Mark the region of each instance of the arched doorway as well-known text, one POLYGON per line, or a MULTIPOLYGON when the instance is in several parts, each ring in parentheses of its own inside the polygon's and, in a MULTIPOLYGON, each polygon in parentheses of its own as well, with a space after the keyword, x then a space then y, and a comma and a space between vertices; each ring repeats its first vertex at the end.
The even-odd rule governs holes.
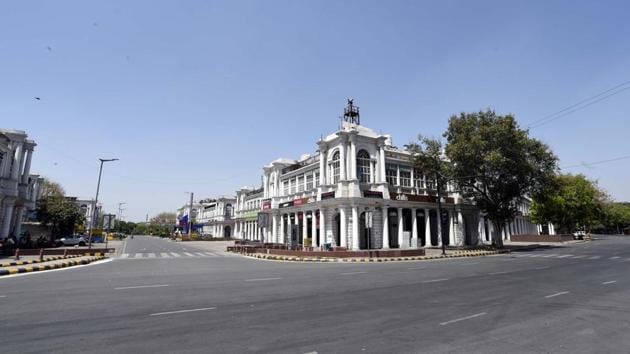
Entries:
POLYGON ((398 242, 398 211, 394 208, 390 208, 388 211, 388 221, 389 243, 389 248, 399 248, 400 246, 398 242))
POLYGON ((334 246, 335 246, 339 247, 341 243, 340 232, 340 226, 341 226, 339 213, 336 213, 334 219, 333 230, 333 234, 334 246))
POLYGON ((231 227, 229 225, 224 227, 224 237, 227 238, 231 238, 231 227))

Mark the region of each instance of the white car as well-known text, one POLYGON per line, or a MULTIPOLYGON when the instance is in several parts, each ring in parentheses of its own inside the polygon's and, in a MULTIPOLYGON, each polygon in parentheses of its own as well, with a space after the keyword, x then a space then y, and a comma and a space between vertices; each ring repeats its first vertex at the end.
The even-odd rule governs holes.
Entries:
POLYGON ((585 231, 581 230, 580 230, 573 233, 574 239, 582 240, 586 234, 585 231))
POLYGON ((81 246, 85 246, 87 243, 86 239, 82 236, 78 235, 72 235, 59 239, 57 243, 60 246, 74 246, 76 245, 81 246))

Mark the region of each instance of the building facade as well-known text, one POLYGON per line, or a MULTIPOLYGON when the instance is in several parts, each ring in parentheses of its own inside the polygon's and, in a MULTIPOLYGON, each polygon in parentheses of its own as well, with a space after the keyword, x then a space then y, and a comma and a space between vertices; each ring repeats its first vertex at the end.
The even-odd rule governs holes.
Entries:
POLYGON ((36 175, 30 175, 31 161, 36 143, 28 138, 27 134, 23 131, 15 130, 0 129, 0 238, 11 236, 20 237, 22 233, 22 223, 35 208, 40 195, 40 189, 43 179, 36 175))
POLYGON ((221 197, 220 198, 203 200, 199 202, 200 206, 197 216, 196 223, 203 225, 202 228, 202 234, 215 238, 229 238, 233 237, 234 229, 234 205, 236 201, 233 197, 221 197))
POLYGON ((263 188, 243 187, 236 192, 235 223, 235 238, 247 240, 263 241, 263 230, 258 225, 258 216, 262 208, 264 192, 263 188))
MULTIPOLYGON (((473 203, 465 199, 449 185, 441 197, 443 221, 439 226, 436 182, 412 166, 410 152, 393 145, 391 136, 380 134, 360 124, 359 109, 349 100, 340 129, 317 142, 318 151, 311 155, 304 155, 298 160, 278 159, 263 168, 263 185, 252 208, 239 209, 245 232, 237 232, 237 237, 268 242, 319 247, 324 246, 342 247, 353 250, 366 249, 415 248, 430 246, 441 246, 442 242, 453 246, 489 244, 495 231, 490 221, 473 203), (255 218, 254 212, 266 214, 266 219, 255 218)), ((507 239, 514 233, 539 233, 539 228, 531 222, 528 215, 529 206, 526 200, 519 216, 505 227, 502 238, 507 239)), ((247 197, 248 191, 240 190, 236 195, 247 197)), ((242 223, 237 221, 237 231, 242 223)))

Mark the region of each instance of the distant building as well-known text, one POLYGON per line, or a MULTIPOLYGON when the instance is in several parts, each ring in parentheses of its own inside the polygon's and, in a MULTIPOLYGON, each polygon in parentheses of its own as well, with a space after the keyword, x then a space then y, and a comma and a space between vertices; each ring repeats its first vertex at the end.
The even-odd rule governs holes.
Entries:
POLYGON ((221 197, 214 199, 208 199, 200 201, 201 208, 199 209, 199 213, 195 222, 202 225, 202 234, 217 238, 229 238, 233 237, 234 231, 234 206, 236 199, 232 197, 221 197))
POLYGON ((22 222, 28 218, 36 208, 36 203, 40 196, 43 179, 36 175, 30 175, 32 156, 36 143, 28 138, 25 131, 0 129, 0 238, 11 236, 20 237, 22 232, 22 222))

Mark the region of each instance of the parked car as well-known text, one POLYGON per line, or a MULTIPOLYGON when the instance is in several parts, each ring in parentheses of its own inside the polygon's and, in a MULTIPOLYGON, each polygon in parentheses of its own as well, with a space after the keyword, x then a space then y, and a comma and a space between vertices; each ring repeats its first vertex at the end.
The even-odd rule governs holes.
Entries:
POLYGON ((58 246, 74 246, 76 245, 81 246, 85 246, 87 243, 86 239, 83 236, 79 235, 71 235, 66 237, 65 237, 58 240, 57 243, 58 246))
POLYGON ((581 230, 580 230, 573 233, 574 239, 581 240, 583 240, 585 235, 586 235, 585 231, 581 230))

